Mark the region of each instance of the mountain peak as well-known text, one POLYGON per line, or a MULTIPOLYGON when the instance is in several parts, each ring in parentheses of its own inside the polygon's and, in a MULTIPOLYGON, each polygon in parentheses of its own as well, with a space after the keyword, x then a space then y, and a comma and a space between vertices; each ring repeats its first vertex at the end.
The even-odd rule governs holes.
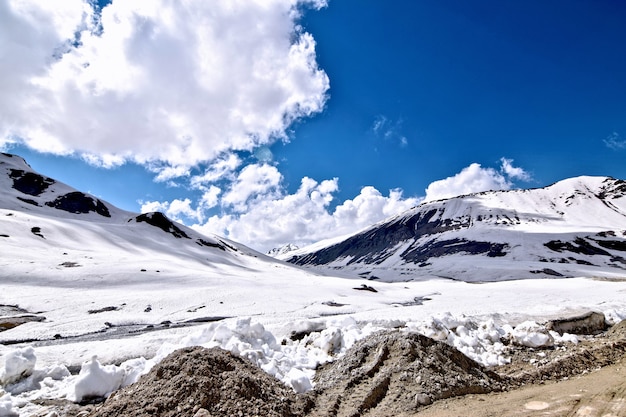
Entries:
POLYGON ((276 248, 274 248, 268 251, 267 255, 273 257, 279 257, 284 256, 290 253, 299 249, 300 248, 296 245, 291 243, 288 243, 284 245, 276 248))
POLYGON ((311 250, 306 248, 294 252, 287 260, 295 264, 316 268, 344 269, 365 277, 390 280, 413 280, 430 276, 449 277, 470 281, 512 279, 543 276, 590 276, 626 273, 626 261, 621 249, 625 247, 626 213, 626 182, 615 178, 583 176, 564 180, 543 188, 524 190, 491 191, 427 202, 338 242, 311 250), (581 249, 581 245, 598 249, 581 249))

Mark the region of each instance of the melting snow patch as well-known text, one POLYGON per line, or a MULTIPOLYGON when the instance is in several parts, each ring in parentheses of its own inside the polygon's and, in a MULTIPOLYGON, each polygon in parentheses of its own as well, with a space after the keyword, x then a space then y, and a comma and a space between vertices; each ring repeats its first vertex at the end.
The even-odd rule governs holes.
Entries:
POLYGON ((16 417, 20 414, 13 408, 13 404, 11 394, 6 394, 2 395, 2 391, 0 391, 0 416, 5 417, 16 417))
POLYGON ((116 390, 120 388, 125 376, 125 371, 119 367, 112 365, 103 366, 98 362, 96 357, 93 357, 91 361, 86 362, 82 366, 78 377, 68 394, 67 398, 75 402, 80 402, 90 398, 99 398, 106 397, 116 390))
POLYGON ((31 375, 35 367, 36 361, 36 356, 32 347, 25 347, 27 348, 18 349, 8 353, 5 359, 5 369, 2 375, 0 375, 0 383, 5 386, 14 383, 31 375))
POLYGON ((512 341, 516 344, 533 348, 546 347, 554 346, 554 339, 546 328, 533 321, 525 321, 514 328, 510 333, 512 341))

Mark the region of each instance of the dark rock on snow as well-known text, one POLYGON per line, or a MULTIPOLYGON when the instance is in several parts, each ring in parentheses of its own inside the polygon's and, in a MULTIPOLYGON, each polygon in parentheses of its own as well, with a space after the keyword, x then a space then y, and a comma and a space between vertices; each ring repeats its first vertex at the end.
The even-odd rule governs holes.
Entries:
POLYGON ((158 212, 151 212, 149 213, 145 213, 140 215, 135 218, 136 222, 145 222, 153 226, 157 227, 167 233, 171 234, 177 238, 185 238, 190 239, 190 237, 182 230, 177 226, 168 218, 162 213, 158 212))
POLYGON ((68 193, 59 197, 53 201, 45 203, 47 206, 56 208, 60 210, 66 211, 71 213, 82 214, 93 212, 105 217, 111 217, 109 210, 101 200, 77 191, 68 193))

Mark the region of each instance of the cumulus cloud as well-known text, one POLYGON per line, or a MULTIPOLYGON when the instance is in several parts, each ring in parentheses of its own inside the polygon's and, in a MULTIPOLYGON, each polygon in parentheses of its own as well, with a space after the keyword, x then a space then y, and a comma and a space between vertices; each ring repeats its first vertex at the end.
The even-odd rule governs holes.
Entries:
POLYGON ((622 139, 620 135, 616 132, 613 132, 603 141, 605 145, 611 149, 616 150, 621 150, 626 149, 626 139, 622 139))
POLYGON ((143 202, 142 212, 161 210, 174 219, 185 221, 201 232, 222 235, 263 251, 291 242, 302 246, 324 239, 352 233, 419 204, 420 199, 415 197, 405 198, 400 190, 390 190, 386 196, 371 186, 364 187, 356 197, 342 202, 333 208, 332 204, 339 189, 339 180, 335 178, 319 182, 305 176, 294 193, 288 193, 283 183, 284 179, 276 167, 265 164, 253 164, 244 167, 236 178, 228 184, 224 192, 217 186, 207 187, 195 207, 187 200, 175 200, 171 202, 143 202), (210 209, 217 206, 221 209, 221 214, 210 214, 210 209))
POLYGON ((325 239, 353 233, 395 214, 405 211, 419 203, 418 198, 404 198, 400 190, 391 190, 387 197, 372 187, 364 187, 356 197, 345 201, 331 210, 330 204, 338 190, 338 179, 333 179, 320 182, 304 177, 297 191, 293 194, 286 194, 276 199, 258 200, 245 212, 224 216, 213 216, 199 229, 225 235, 265 251, 290 242, 301 246, 325 239))
POLYGON ((297 24, 302 4, 323 8, 325 1, 289 0, 142 1, 132 0, 114 0, 97 14, 88 0, 41 1, 37 0, 11 0, 0 2, 0 48, 6 58, 0 69, 0 146, 19 141, 38 151, 81 155, 90 162, 110 167, 131 160, 142 163, 153 162, 162 181, 188 174, 188 167, 217 158, 234 150, 248 150, 286 136, 286 130, 293 121, 323 110, 329 83, 328 76, 317 66, 314 39, 297 24))
POLYGON ((191 208, 192 202, 188 197, 184 199, 175 199, 170 202, 159 202, 155 201, 142 203, 142 213, 159 211, 164 213, 173 220, 181 222, 184 217, 190 218, 188 217, 198 218, 199 213, 191 208))
POLYGON ((265 200, 279 197, 279 187, 283 177, 275 166, 264 164, 251 164, 244 167, 231 187, 224 195, 222 199, 224 205, 230 206, 238 211, 246 211, 249 204, 254 204, 254 200, 260 198, 265 200))
POLYGON ((531 181, 531 175, 521 168, 512 166, 513 160, 504 158, 500 158, 501 165, 500 170, 488 167, 483 167, 477 163, 473 163, 463 169, 458 173, 450 177, 432 182, 425 190, 426 193, 425 200, 429 201, 453 197, 478 192, 493 190, 505 190, 510 189, 513 185, 513 180, 531 181))
POLYGON ((501 172, 505 175, 514 180, 529 181, 532 179, 531 175, 521 167, 513 167, 513 159, 508 159, 503 157, 500 161, 501 161, 501 172))
MULTIPOLYGON (((200 198, 194 203, 187 198, 165 202, 152 201, 143 203, 142 212, 159 210, 164 212, 170 217, 190 225, 203 233, 210 233, 226 236, 261 251, 265 251, 289 243, 302 247, 320 240, 351 234, 416 206, 422 202, 488 190, 503 190, 512 188, 515 180, 530 181, 531 175, 523 169, 513 165, 513 160, 502 157, 499 169, 484 167, 475 162, 451 177, 431 183, 426 190, 426 197, 404 197, 401 189, 391 189, 386 196, 373 186, 364 186, 356 197, 340 202, 335 201, 339 188, 339 178, 319 182, 305 176, 294 193, 287 192, 282 175, 276 166, 264 163, 246 165, 230 175, 230 181, 222 182, 220 187, 206 182, 212 175, 202 174, 190 180, 192 184, 202 184, 200 198), (221 210, 216 215, 215 209, 221 210)), ((239 164, 239 160, 223 159, 223 166, 234 169, 239 164)))

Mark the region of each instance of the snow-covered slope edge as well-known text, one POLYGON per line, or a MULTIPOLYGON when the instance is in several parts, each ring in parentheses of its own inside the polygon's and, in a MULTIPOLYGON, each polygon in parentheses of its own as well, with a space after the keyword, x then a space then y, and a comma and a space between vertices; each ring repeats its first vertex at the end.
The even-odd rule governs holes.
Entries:
POLYGON ((354 273, 364 277, 389 281, 405 281, 436 276, 468 281, 482 281, 550 277, 626 277, 626 181, 605 177, 578 177, 565 180, 540 189, 485 192, 425 203, 347 238, 324 247, 305 248, 286 254, 285 259, 294 264, 315 268, 354 273))
MULTIPOLYGON (((202 235, 182 225, 173 222, 161 213, 150 213, 140 214, 123 211, 108 203, 34 171, 21 157, 9 154, 0 154, 0 190, 2 194, 0 205, 3 215, 0 232, 3 246, 8 251, 15 249, 15 259, 25 258, 29 260, 36 259, 40 255, 50 259, 43 253, 49 250, 59 252, 60 248, 70 250, 107 252, 109 256, 123 252, 149 251, 159 255, 173 255, 205 265, 227 262, 237 254, 258 256, 259 254, 244 246, 220 237, 202 235), (31 248, 27 255, 23 250, 24 242, 31 248)), ((71 253, 59 253, 63 262, 73 261, 71 253)))

